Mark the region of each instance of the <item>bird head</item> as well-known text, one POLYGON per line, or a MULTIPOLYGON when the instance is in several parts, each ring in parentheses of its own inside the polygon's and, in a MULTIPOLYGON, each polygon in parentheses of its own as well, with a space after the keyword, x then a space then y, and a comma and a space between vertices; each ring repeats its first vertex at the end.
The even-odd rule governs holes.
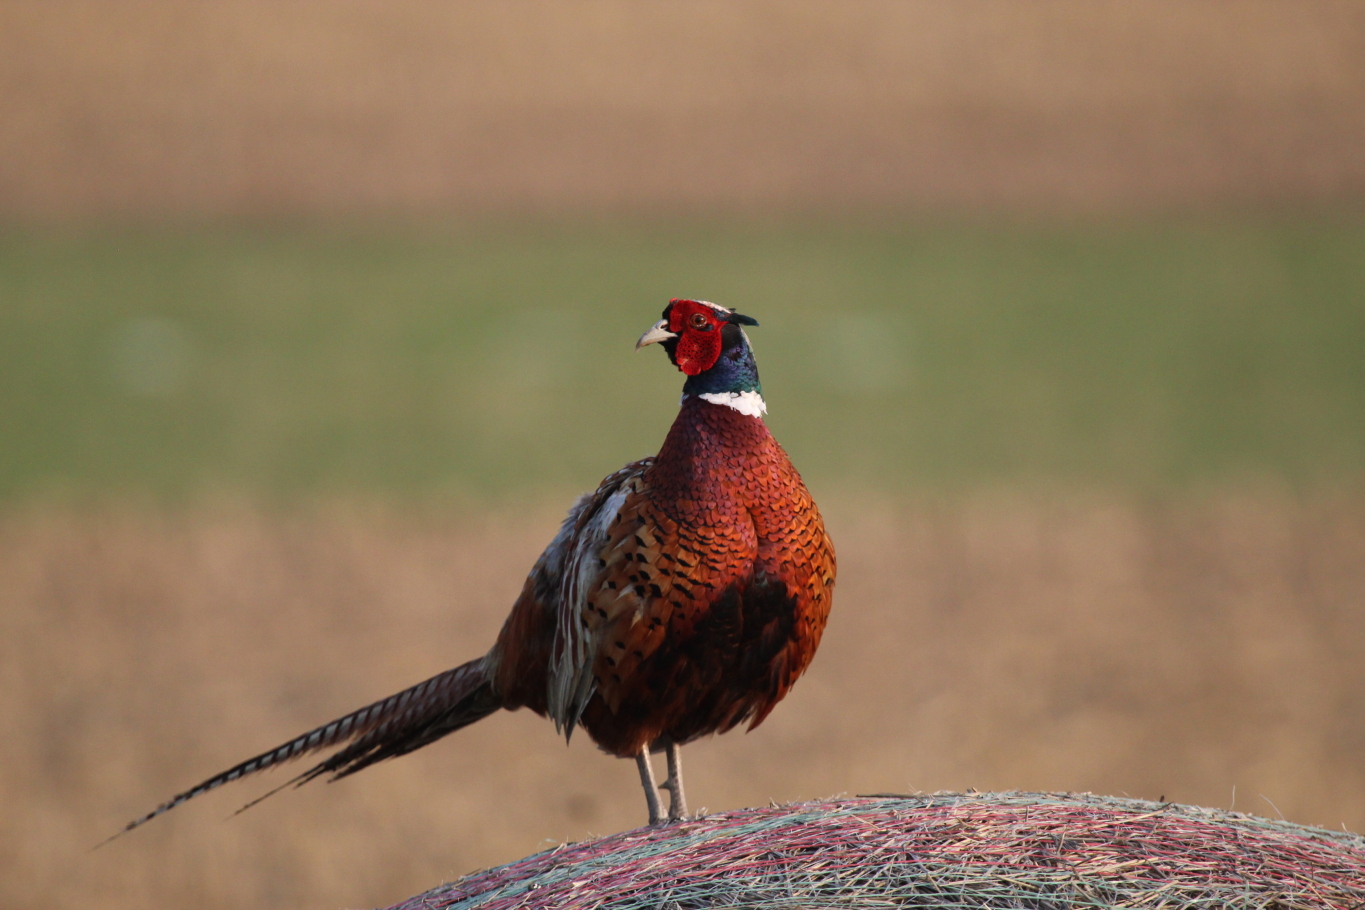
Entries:
POLYGON ((710 302, 685 299, 673 299, 664 310, 661 319, 638 340, 636 349, 655 343, 661 343, 673 364, 690 378, 714 368, 724 352, 742 348, 747 352, 748 344, 741 325, 758 326, 757 320, 710 302))

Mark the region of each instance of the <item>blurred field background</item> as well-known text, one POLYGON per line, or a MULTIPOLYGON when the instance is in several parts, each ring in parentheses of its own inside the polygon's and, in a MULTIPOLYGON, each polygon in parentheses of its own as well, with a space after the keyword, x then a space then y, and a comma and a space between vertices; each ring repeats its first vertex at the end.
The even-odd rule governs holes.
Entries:
POLYGON ((559 842, 639 825, 643 812, 634 770, 524 714, 495 717, 437 745, 339 784, 286 793, 225 824, 222 818, 280 778, 215 793, 93 854, 87 848, 169 794, 283 738, 482 652, 571 497, 658 444, 674 414, 679 378, 656 351, 629 350, 671 295, 703 296, 751 313, 772 425, 822 504, 841 555, 836 611, 812 671, 762 728, 687 748, 690 798, 711 810, 843 793, 976 788, 1080 789, 1225 807, 1365 830, 1365 113, 1365 15, 1355 3, 728 3, 137 3, 0 3, 0 734, 0 904, 7 907, 374 906, 559 842))

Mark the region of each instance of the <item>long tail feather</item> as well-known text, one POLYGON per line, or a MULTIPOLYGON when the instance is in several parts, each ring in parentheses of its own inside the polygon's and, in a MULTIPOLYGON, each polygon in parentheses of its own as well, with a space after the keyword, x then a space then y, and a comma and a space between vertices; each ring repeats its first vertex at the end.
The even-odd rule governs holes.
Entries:
POLYGON ((194 798, 240 778, 323 749, 349 742, 349 746, 330 758, 246 805, 242 811, 292 783, 300 785, 324 773, 336 772, 335 777, 343 777, 382 759, 407 753, 490 714, 501 706, 490 685, 483 658, 479 658, 316 728, 274 748, 238 764, 177 795, 138 818, 97 846, 103 845, 194 798))

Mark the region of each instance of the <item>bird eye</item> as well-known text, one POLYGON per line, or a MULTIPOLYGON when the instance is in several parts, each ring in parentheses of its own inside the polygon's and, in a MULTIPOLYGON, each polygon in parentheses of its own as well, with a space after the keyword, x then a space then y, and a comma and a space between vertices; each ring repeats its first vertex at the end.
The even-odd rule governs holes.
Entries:
POLYGON ((693 327, 698 329, 709 328, 709 323, 705 315, 701 313, 694 313, 690 318, 690 322, 693 327))

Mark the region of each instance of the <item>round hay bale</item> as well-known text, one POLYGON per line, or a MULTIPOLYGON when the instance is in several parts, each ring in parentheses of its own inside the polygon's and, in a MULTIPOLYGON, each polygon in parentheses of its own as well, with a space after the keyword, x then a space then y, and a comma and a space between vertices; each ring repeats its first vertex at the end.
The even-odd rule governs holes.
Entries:
POLYGON ((1288 910, 1365 908, 1365 837, 1217 810, 1088 794, 949 794, 859 797, 729 812, 652 829, 644 828, 582 843, 564 845, 500 867, 471 874, 397 906, 394 910, 462 908, 658 908, 662 910, 720 907, 779 908, 1029 908, 1039 910, 1110 907, 1288 910))

